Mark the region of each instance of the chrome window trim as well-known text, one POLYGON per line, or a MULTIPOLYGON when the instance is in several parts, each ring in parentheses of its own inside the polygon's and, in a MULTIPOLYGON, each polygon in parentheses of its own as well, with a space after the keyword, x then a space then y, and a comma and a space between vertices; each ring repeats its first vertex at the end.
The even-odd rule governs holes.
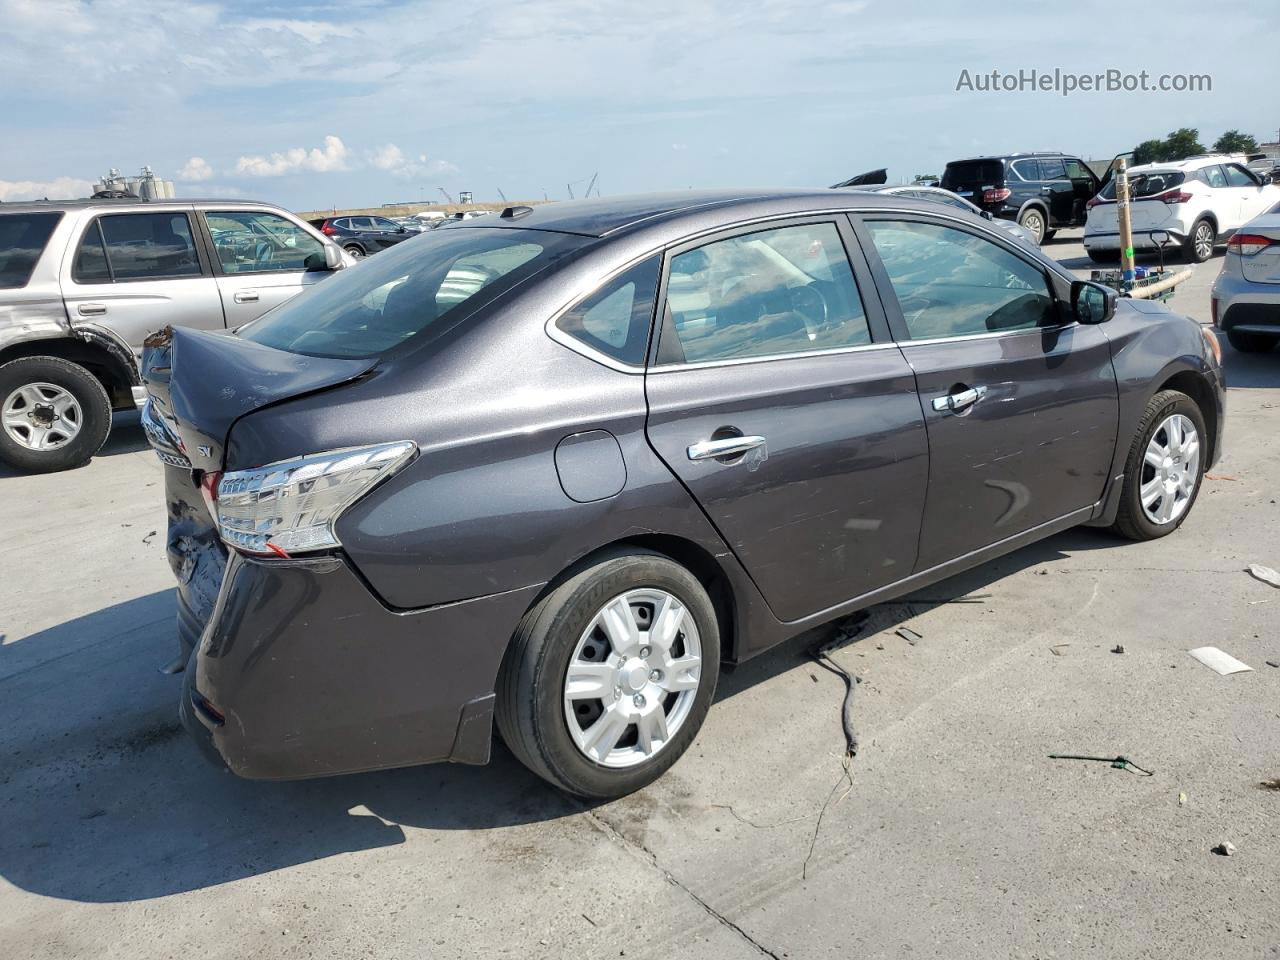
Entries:
MULTIPOLYGON (((982 227, 988 236, 1002 241, 1002 247, 1032 265, 1044 269, 1053 269, 1059 277, 1070 282, 1077 278, 1048 257, 1030 260, 1015 248, 1007 232, 986 220, 972 219, 949 212, 944 206, 938 210, 877 206, 873 207, 844 207, 769 214, 731 224, 710 227, 645 252, 612 271, 588 289, 571 297, 564 305, 554 311, 544 325, 544 331, 550 339, 584 357, 619 372, 632 375, 780 360, 792 358, 807 358, 830 353, 838 354, 981 337, 1006 336, 1064 328, 1073 325, 1069 323, 1053 327, 1038 327, 1023 331, 1004 331, 930 340, 895 340, 858 346, 691 363, 646 366, 623 363, 565 333, 556 326, 558 320, 577 303, 594 294, 617 277, 652 256, 661 255, 704 237, 758 224, 809 217, 872 216, 882 214, 920 215, 971 227, 982 227)), ((934 201, 919 200, 918 203, 939 207, 934 201)), ((655 311, 663 305, 655 303, 655 311)))
POLYGON ((914 346, 940 344, 954 342, 1010 337, 1061 331, 1077 325, 1073 323, 1063 323, 1050 326, 1042 326, 1003 331, 993 331, 971 334, 914 340, 897 341, 897 345, 904 349, 914 346))
POLYGON ((663 374, 681 371, 743 365, 752 363, 771 362, 780 360, 812 358, 830 355, 847 354, 899 348, 901 344, 892 341, 888 342, 816 350, 723 359, 659 365, 649 368, 649 374, 663 374))

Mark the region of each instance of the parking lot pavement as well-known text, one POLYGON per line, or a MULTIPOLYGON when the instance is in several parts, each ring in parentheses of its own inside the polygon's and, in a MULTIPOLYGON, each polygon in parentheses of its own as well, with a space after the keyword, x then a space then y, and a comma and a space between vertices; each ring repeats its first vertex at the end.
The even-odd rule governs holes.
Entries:
MULTIPOLYGON (((439 766, 300 783, 245 783, 203 764, 176 725, 177 680, 154 670, 173 655, 171 579, 164 554, 159 464, 145 447, 135 416, 119 417, 108 450, 85 469, 37 478, 0 473, 0 950, 2 958, 462 957, 795 958, 820 957, 1265 957, 1280 944, 1278 794, 1258 786, 1280 773, 1280 662, 1280 592, 1242 572, 1249 561, 1279 567, 1280 356, 1241 356, 1226 348, 1230 390, 1225 460, 1213 471, 1186 526, 1165 541, 1132 545, 1095 530, 1073 530, 896 603, 877 607, 860 638, 835 656, 862 677, 855 708, 864 746, 841 787, 840 680, 804 659, 805 636, 724 676, 718 701, 693 749, 662 781, 632 797, 593 807, 558 796, 497 747, 489 768, 439 766), (1216 644, 1256 669, 1222 678, 1187 657, 1187 648, 1216 644), (1048 760, 1053 752, 1126 756, 1155 772, 1149 778, 1100 763, 1048 760), (905 623, 922 636, 913 647, 892 631, 905 623), (1229 859, 1209 852, 1226 839, 1238 849, 1229 859)), ((1216 260, 1200 266, 1170 305, 1205 322, 1216 260)), ((1087 276, 1077 230, 1046 249, 1087 276)))

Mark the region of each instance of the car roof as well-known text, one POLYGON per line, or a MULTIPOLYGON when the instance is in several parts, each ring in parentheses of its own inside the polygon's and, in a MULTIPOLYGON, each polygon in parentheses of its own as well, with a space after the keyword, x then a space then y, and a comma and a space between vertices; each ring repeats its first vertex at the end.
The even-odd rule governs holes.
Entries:
POLYGON ((734 219, 747 220, 755 216, 785 215, 789 212, 836 210, 859 206, 899 203, 925 203, 921 201, 896 199, 869 190, 835 189, 783 190, 693 191, 633 195, 585 200, 560 201, 531 207, 511 207, 500 215, 475 218, 453 224, 458 229, 527 228, 602 237, 663 222, 671 222, 712 211, 735 214, 734 219), (857 204, 851 204, 850 196, 857 196, 857 204))
POLYGON ((22 201, 0 204, 0 214, 7 213, 55 212, 91 208, 119 209, 138 208, 185 208, 214 205, 248 208, 279 209, 278 205, 265 202, 231 198, 182 198, 155 199, 129 198, 50 200, 22 201))
POLYGON ((1028 151, 989 155, 980 155, 951 161, 947 164, 980 161, 1000 161, 1028 157, 1055 157, 1059 156, 1066 157, 1074 156, 1060 151, 1028 151))
POLYGON ((1187 172, 1222 163, 1239 163, 1243 165, 1246 160, 1246 156, 1242 154, 1209 154, 1193 156, 1179 161, 1149 163, 1128 168, 1127 173, 1145 173, 1157 171, 1168 171, 1187 172))

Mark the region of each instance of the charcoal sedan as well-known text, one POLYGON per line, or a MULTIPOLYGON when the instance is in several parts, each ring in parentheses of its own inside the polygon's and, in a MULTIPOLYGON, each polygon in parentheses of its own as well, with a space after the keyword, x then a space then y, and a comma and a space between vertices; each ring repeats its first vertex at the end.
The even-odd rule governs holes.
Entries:
POLYGON ((494 724, 516 757, 553 784, 582 797, 616 797, 654 780, 688 749, 710 707, 722 665, 741 662, 808 628, 906 593, 1078 524, 1099 525, 1140 541, 1170 534, 1185 521, 1222 442, 1224 384, 1215 340, 1189 319, 1083 281, 976 215, 898 196, 826 191, 798 193, 678 194, 517 207, 422 236, 297 297, 228 337, 179 328, 152 336, 145 355, 147 434, 167 466, 168 548, 178 585, 182 718, 213 758, 246 778, 298 778, 440 761, 486 763, 494 724))

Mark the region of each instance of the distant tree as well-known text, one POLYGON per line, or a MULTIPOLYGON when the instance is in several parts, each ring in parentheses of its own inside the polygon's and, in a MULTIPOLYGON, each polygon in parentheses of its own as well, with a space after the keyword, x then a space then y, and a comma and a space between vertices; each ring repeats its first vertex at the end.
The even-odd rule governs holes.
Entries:
POLYGON ((1163 159, 1164 141, 1159 139, 1152 139, 1140 143, 1134 150, 1132 165, 1149 164, 1163 159))
POLYGON ((1256 139, 1252 136, 1233 129, 1222 134, 1213 145, 1213 151, 1223 153, 1253 153, 1258 151, 1258 145, 1256 139))
POLYGON ((1170 133, 1164 142, 1164 154, 1160 159, 1165 162, 1172 162, 1184 159, 1193 155, 1205 153, 1206 149, 1198 140, 1198 130, 1191 128, 1181 128, 1170 133))

